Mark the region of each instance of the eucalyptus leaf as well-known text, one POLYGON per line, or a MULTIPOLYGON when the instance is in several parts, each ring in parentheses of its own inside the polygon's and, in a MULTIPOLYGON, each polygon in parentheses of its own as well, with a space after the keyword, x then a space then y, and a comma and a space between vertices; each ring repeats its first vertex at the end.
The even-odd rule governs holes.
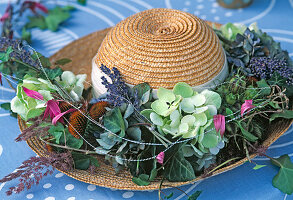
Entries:
POLYGON ((107 112, 104 116, 104 126, 112 132, 115 133, 119 132, 121 130, 125 131, 125 127, 123 118, 119 108, 117 107, 116 107, 109 112, 107 112))
POLYGON ((124 117, 125 119, 129 117, 134 111, 134 108, 132 104, 128 104, 126 111, 125 109, 124 117))
POLYGON ((215 105, 217 109, 219 109, 221 105, 222 99, 221 101, 221 96, 217 93, 209 90, 205 90, 200 93, 200 94, 204 95, 206 99, 205 105, 215 105))
POLYGON ((206 133, 203 138, 202 143, 203 146, 207 148, 212 148, 217 146, 218 142, 218 136, 212 133, 206 133))

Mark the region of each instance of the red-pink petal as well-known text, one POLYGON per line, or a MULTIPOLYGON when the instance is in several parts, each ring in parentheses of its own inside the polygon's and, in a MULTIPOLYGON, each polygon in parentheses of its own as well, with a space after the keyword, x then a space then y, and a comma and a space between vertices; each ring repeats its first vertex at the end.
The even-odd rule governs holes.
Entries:
POLYGON ((158 163, 161 163, 159 164, 163 165, 165 154, 164 152, 160 152, 157 156, 156 158, 158 163))
POLYGON ((58 121, 63 122, 63 119, 61 117, 68 113, 75 111, 77 109, 70 109, 66 111, 57 115, 53 118, 52 122, 53 126, 54 124, 55 126, 58 121))
POLYGON ((8 19, 10 15, 9 16, 9 12, 5 12, 1 18, 0 19, 1 22, 3 22, 7 19, 8 19))
POLYGON ((245 100, 245 103, 242 104, 241 109, 241 115, 243 118, 243 114, 247 111, 248 111, 256 106, 252 105, 252 100, 245 100))
POLYGON ((43 96, 38 92, 33 90, 28 89, 24 87, 22 87, 27 96, 28 96, 35 99, 40 100, 44 100, 43 96))
POLYGON ((0 73, 0 84, 3 85, 2 78, 2 73, 0 73))
POLYGON ((54 100, 49 100, 47 103, 47 107, 49 107, 50 111, 49 110, 50 116, 52 118, 61 113, 61 111, 59 107, 59 102, 53 99, 54 100))
POLYGON ((41 10, 46 13, 48 13, 48 9, 46 7, 39 3, 35 3, 35 7, 39 8, 41 10))
POLYGON ((223 137, 225 130, 225 117, 224 115, 218 114, 219 115, 214 115, 213 118, 216 131, 219 132, 220 130, 220 135, 223 137))

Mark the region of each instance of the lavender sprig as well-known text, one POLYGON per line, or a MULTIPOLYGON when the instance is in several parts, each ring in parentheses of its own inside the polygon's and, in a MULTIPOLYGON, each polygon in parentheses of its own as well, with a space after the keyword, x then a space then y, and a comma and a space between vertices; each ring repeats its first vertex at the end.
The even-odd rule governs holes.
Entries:
POLYGON ((109 68, 102 64, 100 68, 102 72, 106 74, 111 80, 111 82, 109 82, 105 76, 101 76, 102 82, 102 83, 106 88, 108 93, 109 93, 106 98, 108 102, 112 104, 114 106, 120 106, 124 103, 130 104, 128 103, 131 102, 137 110, 138 108, 139 110, 139 101, 137 93, 137 91, 134 91, 133 94, 132 94, 130 89, 123 80, 121 75, 118 69, 114 67, 112 68, 112 72, 109 68))

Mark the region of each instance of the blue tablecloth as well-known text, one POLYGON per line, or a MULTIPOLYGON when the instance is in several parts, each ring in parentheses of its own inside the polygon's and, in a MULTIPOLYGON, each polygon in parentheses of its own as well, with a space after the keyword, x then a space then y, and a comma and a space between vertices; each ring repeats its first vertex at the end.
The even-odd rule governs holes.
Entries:
MULTIPOLYGON (((79 5, 74 1, 52 1, 46 2, 49 7, 56 3, 60 5, 72 5, 77 9, 72 14, 73 16, 56 32, 33 30, 33 41, 32 46, 45 55, 49 56, 72 41, 95 31, 114 25, 126 17, 146 9, 161 7, 178 9, 192 13, 204 19, 221 23, 236 22, 248 24, 257 21, 260 28, 274 36, 275 40, 280 41, 283 48, 287 49, 293 59, 293 0, 255 0, 250 7, 243 9, 231 10, 220 7, 215 0, 129 0, 125 1, 113 0, 89 0, 86 6, 79 5)), ((258 200, 293 199, 293 195, 285 195, 272 186, 271 182, 278 169, 270 164, 267 158, 257 157, 254 161, 268 166, 256 171, 252 169, 255 165, 247 163, 233 170, 200 182, 181 187, 188 195, 197 190, 203 190, 199 200, 220 200, 224 199, 231 200, 237 199, 258 200)), ((80 182, 56 171, 53 175, 43 179, 39 185, 32 187, 29 191, 25 191, 20 194, 9 197, 5 195, 5 190, 18 183, 14 181, 0 185, 0 200, 13 199, 23 200, 27 199, 46 200, 86 200, 93 199, 97 200, 124 199, 158 199, 157 191, 144 191, 146 192, 112 190, 80 182)), ((15 118, 10 117, 6 111, 0 109, 0 178, 11 172, 21 164, 21 162, 36 154, 24 143, 17 143, 13 141, 20 132, 15 118)), ((269 148, 268 154, 276 157, 286 153, 293 157, 293 129, 292 127, 269 148)), ((4 86, 0 88, 0 102, 8 102, 15 94, 4 81, 4 86)), ((164 191, 168 194, 174 192, 173 200, 188 199, 174 188, 164 191)), ((8 0, 0 0, 0 13, 4 13, 8 0)))

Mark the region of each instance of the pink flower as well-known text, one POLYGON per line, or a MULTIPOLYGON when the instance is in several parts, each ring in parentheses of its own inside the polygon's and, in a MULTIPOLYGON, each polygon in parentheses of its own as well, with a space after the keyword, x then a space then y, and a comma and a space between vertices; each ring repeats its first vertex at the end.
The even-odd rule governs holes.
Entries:
POLYGON ((0 73, 0 84, 3 85, 2 78, 2 73, 0 73))
MULTIPOLYGON (((50 116, 50 118, 53 119, 53 118, 61 113, 61 111, 59 107, 59 102, 55 100, 50 100, 45 104, 47 105, 46 109, 44 113, 43 120, 48 117, 49 114, 50 116)), ((62 120, 61 118, 60 120, 62 120)))
POLYGON ((225 130, 225 117, 224 115, 218 114, 219 115, 214 115, 213 118, 216 131, 219 132, 220 130, 220 135, 223 137, 225 130))
POLYGON ((53 125, 57 125, 56 124, 59 120, 60 122, 64 120, 61 118, 61 117, 68 113, 75 111, 77 109, 72 109, 74 108, 70 109, 64 112, 57 115, 53 118, 52 123, 53 125))
POLYGON ((3 22, 10 17, 11 7, 10 3, 7 7, 5 12, 0 19, 1 22, 3 22))
POLYGON ((46 13, 48 13, 48 9, 46 7, 41 4, 37 2, 31 1, 25 1, 23 4, 28 6, 34 14, 35 12, 36 14, 36 8, 37 8, 46 13))
POLYGON ((44 100, 43 96, 38 92, 33 90, 28 89, 24 87, 22 87, 27 96, 28 96, 35 99, 40 100, 44 100))
POLYGON ((163 165, 165 154, 164 152, 160 152, 157 156, 156 158, 158 163, 161 163, 159 164, 163 165))
POLYGON ((243 118, 243 114, 247 111, 250 112, 248 111, 256 106, 252 105, 252 100, 245 100, 245 103, 242 104, 241 109, 241 115, 243 118))

